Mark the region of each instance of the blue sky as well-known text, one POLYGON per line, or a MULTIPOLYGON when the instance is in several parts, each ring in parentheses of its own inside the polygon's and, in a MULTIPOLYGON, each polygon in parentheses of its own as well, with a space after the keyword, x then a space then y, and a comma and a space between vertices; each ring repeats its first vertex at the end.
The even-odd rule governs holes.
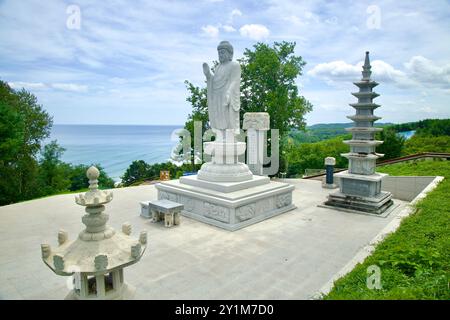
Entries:
POLYGON ((234 1, 222 0, 176 1, 64 1, 0 0, 0 79, 9 83, 14 89, 24 87, 35 94, 57 123, 110 124, 183 124, 190 109, 183 80, 189 80, 198 85, 203 85, 202 63, 217 59, 216 45, 222 40, 229 40, 235 47, 235 58, 240 58, 245 48, 250 48, 258 41, 270 43, 284 40, 297 42, 296 54, 301 55, 307 63, 302 76, 297 79, 301 94, 313 103, 315 109, 306 116, 308 124, 331 122, 349 122, 345 116, 354 113, 349 104, 356 100, 350 93, 358 89, 351 82, 359 79, 364 52, 370 51, 373 69, 372 78, 381 84, 375 90, 382 95, 375 101, 383 106, 375 111, 383 117, 382 122, 405 122, 428 118, 450 118, 450 2, 437 0, 427 1, 234 1))

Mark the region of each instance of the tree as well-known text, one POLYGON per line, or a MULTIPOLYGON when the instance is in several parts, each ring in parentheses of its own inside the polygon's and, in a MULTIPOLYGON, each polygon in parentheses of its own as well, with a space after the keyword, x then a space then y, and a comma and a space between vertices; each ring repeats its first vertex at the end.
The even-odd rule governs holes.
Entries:
POLYGON ((242 120, 244 112, 268 112, 270 115, 270 122, 271 128, 279 130, 280 138, 284 137, 292 128, 300 129, 304 129, 306 124, 304 117, 306 113, 312 110, 312 104, 300 95, 295 80, 302 75, 302 71, 305 64, 301 56, 294 55, 295 42, 284 42, 276 42, 271 46, 264 43, 257 43, 252 49, 245 49, 243 58, 240 61, 242 70, 241 93, 241 106, 242 110, 241 115, 242 120))
POLYGON ((288 164, 287 177, 292 177, 303 176, 305 169, 324 169, 324 159, 327 157, 334 157, 336 160, 336 168, 344 168, 348 165, 348 160, 340 155, 343 153, 348 152, 349 148, 343 141, 348 135, 343 136, 339 136, 331 139, 313 143, 298 143, 291 139, 289 141, 286 147, 286 157, 288 164))
POLYGON ((51 116, 43 109, 42 105, 39 105, 36 96, 24 89, 16 92, 19 99, 19 112, 24 122, 24 131, 23 140, 20 146, 20 151, 17 158, 19 178, 19 192, 25 200, 32 198, 35 190, 38 173, 38 166, 36 158, 41 148, 42 141, 50 135, 50 130, 53 122, 51 116))
POLYGON ((4 154, 0 155, 0 175, 3 179, 0 185, 2 196, 0 196, 0 204, 6 204, 22 200, 31 199, 36 194, 37 188, 38 164, 36 158, 41 146, 42 142, 49 134, 52 123, 52 119, 46 111, 39 105, 35 96, 24 89, 18 91, 11 89, 6 82, 0 81, 0 111, 2 115, 0 119, 0 130, 3 131, 1 143, 3 149, 8 151, 4 154))
POLYGON ((391 159, 399 157, 402 155, 402 150, 406 139, 402 136, 396 133, 393 129, 387 128, 380 132, 376 135, 376 139, 384 141, 381 145, 377 146, 376 152, 384 154, 384 157, 379 159, 384 160, 391 159))
POLYGON ((123 176, 121 177, 123 182, 126 186, 130 185, 138 181, 145 180, 143 179, 148 178, 148 174, 149 166, 145 161, 141 160, 137 160, 132 162, 132 163, 127 169, 123 176))
MULTIPOLYGON (((88 187, 89 183, 86 172, 91 165, 80 164, 82 165, 71 166, 70 179, 71 183, 69 189, 71 191, 75 191, 85 189, 88 187)), ((114 180, 109 177, 100 164, 92 164, 99 170, 100 174, 98 180, 98 184, 100 189, 114 188, 115 183, 114 180)))
POLYGON ((71 184, 69 173, 70 173, 71 169, 70 165, 63 163, 60 159, 65 149, 59 146, 55 140, 49 144, 45 145, 41 153, 42 157, 39 162, 39 176, 42 187, 40 188, 42 195, 48 195, 62 192, 68 190, 71 184))
POLYGON ((450 153, 450 136, 446 135, 442 136, 415 135, 407 140, 404 147, 402 154, 405 156, 418 153, 429 152, 435 152, 450 153))
POLYGON ((17 170, 17 157, 20 151, 20 146, 23 140, 24 128, 24 124, 20 115, 14 105, 19 103, 18 97, 14 93, 10 87, 4 82, 0 82, 0 205, 8 204, 13 202, 20 197, 18 192, 19 184, 19 176, 17 170))

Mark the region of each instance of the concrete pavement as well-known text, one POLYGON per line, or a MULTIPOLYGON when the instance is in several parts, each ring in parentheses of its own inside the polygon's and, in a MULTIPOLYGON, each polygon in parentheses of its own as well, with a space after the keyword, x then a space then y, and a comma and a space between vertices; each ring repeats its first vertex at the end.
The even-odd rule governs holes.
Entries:
MULTIPOLYGON (((295 186, 293 201, 297 209, 234 232, 226 231, 182 216, 180 226, 167 229, 161 224, 154 224, 140 216, 139 201, 157 199, 154 185, 114 189, 114 201, 106 206, 106 213, 110 214, 109 224, 119 231, 123 222, 130 221, 135 237, 142 230, 148 230, 149 247, 140 262, 125 269, 125 281, 136 288, 135 299, 309 299, 355 256, 358 251, 365 246, 407 205, 406 201, 394 200, 400 205, 386 218, 376 217, 343 212, 317 207, 332 190, 321 188, 321 182, 313 180, 286 179, 295 186)), ((56 247, 58 229, 69 231, 69 239, 74 239, 84 227, 80 219, 84 212, 83 208, 75 204, 74 194, 56 196, 0 207, 0 299, 63 299, 69 290, 66 284, 68 278, 55 275, 41 260, 40 243, 48 243, 56 247)))

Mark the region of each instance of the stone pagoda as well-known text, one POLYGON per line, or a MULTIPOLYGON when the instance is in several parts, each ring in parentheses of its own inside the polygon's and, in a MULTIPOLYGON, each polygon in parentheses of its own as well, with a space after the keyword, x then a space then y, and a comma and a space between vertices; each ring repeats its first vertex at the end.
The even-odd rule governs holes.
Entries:
POLYGON ((132 226, 128 223, 123 223, 122 232, 117 232, 106 224, 109 218, 108 214, 104 213, 105 205, 114 199, 111 191, 98 190, 98 182, 99 172, 97 168, 91 166, 87 171, 87 176, 89 180, 89 191, 84 194, 75 197, 76 204, 86 207, 87 214, 82 217, 82 222, 86 225, 86 229, 82 231, 74 241, 69 241, 67 232, 61 230, 58 234, 58 247, 54 249, 47 244, 41 244, 42 258, 46 265, 58 275, 67 276, 74 275, 74 288, 65 299, 95 300, 131 298, 133 291, 124 281, 123 268, 138 262, 146 249, 147 243, 147 235, 146 231, 141 232, 139 240, 130 237, 132 226))
POLYGON ((383 129, 374 127, 374 122, 381 118, 374 115, 374 109, 381 107, 372 100, 380 95, 371 90, 379 84, 371 79, 371 67, 369 57, 369 52, 366 52, 362 75, 362 80, 353 83, 360 89, 356 92, 351 94, 359 99, 357 103, 349 104, 356 109, 356 114, 347 117, 354 121, 354 126, 345 130, 352 132, 352 139, 344 142, 350 146, 350 152, 341 155, 349 160, 349 170, 334 175, 340 178, 340 191, 329 195, 328 200, 324 205, 376 214, 382 214, 393 204, 391 192, 381 191, 381 182, 385 174, 375 172, 376 160, 384 155, 375 152, 376 146, 384 143, 375 139, 375 133, 383 129))

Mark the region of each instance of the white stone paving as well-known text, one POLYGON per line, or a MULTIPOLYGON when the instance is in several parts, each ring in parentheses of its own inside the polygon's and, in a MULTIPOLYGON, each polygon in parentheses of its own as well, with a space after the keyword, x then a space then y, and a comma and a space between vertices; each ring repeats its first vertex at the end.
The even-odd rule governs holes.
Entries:
MULTIPOLYGON (((156 190, 154 185, 114 189, 114 200, 107 207, 106 213, 110 214, 109 224, 119 231, 124 220, 130 222, 135 236, 142 230, 147 230, 149 245, 141 261, 125 270, 125 280, 136 288, 135 299, 309 299, 354 257, 357 252, 371 241, 406 205, 405 201, 394 200, 401 205, 386 218, 382 218, 343 212, 317 207, 331 190, 321 188, 321 181, 294 179, 285 180, 295 185, 293 201, 297 209, 234 232, 228 231, 183 217, 180 226, 166 228, 162 224, 154 224, 140 216, 140 201, 156 199, 156 190)), ((74 201, 74 194, 56 196, 0 207, 0 299, 63 299, 69 290, 66 285, 68 278, 55 275, 41 260, 40 243, 48 243, 56 247, 58 229, 69 231, 69 239, 74 239, 84 227, 80 220, 84 212, 74 201)))

